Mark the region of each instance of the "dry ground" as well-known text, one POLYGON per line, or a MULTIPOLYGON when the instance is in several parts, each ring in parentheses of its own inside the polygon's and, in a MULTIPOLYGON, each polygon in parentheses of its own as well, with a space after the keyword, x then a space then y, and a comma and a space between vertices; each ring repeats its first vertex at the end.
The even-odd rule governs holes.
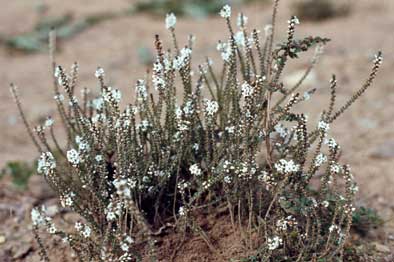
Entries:
MULTIPOLYGON (((377 50, 382 50, 385 58, 383 67, 373 88, 332 128, 332 132, 344 150, 343 155, 344 160, 351 164, 353 172, 360 185, 359 201, 377 207, 388 221, 386 244, 390 247, 390 234, 394 232, 393 226, 394 194, 394 116, 394 47, 394 1, 384 0, 377 1, 360 0, 354 1, 353 10, 350 16, 335 19, 320 23, 301 23, 297 36, 321 35, 332 39, 324 57, 316 68, 314 81, 310 81, 311 87, 321 88, 307 108, 311 111, 312 119, 328 100, 328 81, 332 73, 336 73, 339 81, 339 96, 343 101, 362 85, 370 69, 373 55, 377 50)), ((95 68, 100 64, 106 71, 111 85, 121 88, 124 94, 133 94, 133 83, 143 75, 145 68, 139 65, 137 49, 141 47, 153 47, 153 35, 159 33, 167 43, 169 38, 165 31, 163 18, 140 14, 107 21, 76 36, 62 44, 57 61, 67 67, 77 60, 80 65, 80 83, 91 88, 97 87, 94 76, 95 68)), ((51 77, 49 71, 49 59, 45 53, 27 55, 13 52, 0 45, 0 133, 0 167, 9 160, 32 159, 35 155, 35 151, 26 134, 9 93, 8 84, 13 81, 19 86, 24 106, 31 121, 36 121, 54 113, 54 105, 51 93, 51 77)), ((206 20, 197 20, 190 18, 180 18, 177 26, 178 38, 183 41, 189 33, 194 33, 197 38, 195 53, 204 54, 196 59, 201 62, 206 54, 218 58, 215 48, 217 40, 225 38, 224 22, 219 17, 213 17, 206 20)), ((0 21, 0 33, 4 35, 27 31, 38 18, 33 11, 34 1, 15 0, 11 1, 1 0, 0 21)), ((49 13, 58 15, 70 11, 77 17, 105 10, 119 10, 128 6, 130 2, 125 0, 97 1, 92 0, 76 1, 47 0, 50 7, 49 13)), ((270 5, 255 3, 243 8, 244 13, 249 16, 250 26, 261 28, 270 21, 270 5)), ((287 0, 282 2, 279 17, 278 37, 284 36, 288 19, 292 13, 287 0)), ((306 59, 292 65, 290 74, 306 67, 306 59)), ((31 203, 24 198, 7 199, 0 196, 0 200, 15 203, 23 201, 31 203)), ((0 222, 0 235, 8 234, 0 222)), ((6 192, 5 184, 2 182, 0 192, 6 192)))

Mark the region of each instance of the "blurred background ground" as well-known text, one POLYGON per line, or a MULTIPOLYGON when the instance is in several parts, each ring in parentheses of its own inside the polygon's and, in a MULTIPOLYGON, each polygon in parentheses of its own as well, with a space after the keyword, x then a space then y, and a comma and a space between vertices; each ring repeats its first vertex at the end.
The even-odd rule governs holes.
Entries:
MULTIPOLYGON (((94 89, 97 85, 94 73, 97 66, 102 66, 106 71, 107 78, 111 85, 122 89, 124 97, 133 96, 135 81, 144 75, 146 68, 143 64, 149 60, 153 47, 154 35, 159 34, 168 47, 170 40, 164 26, 164 16, 132 11, 136 1, 124 0, 98 1, 88 0, 82 1, 70 0, 30 1, 18 0, 10 1, 0 0, 1 5, 0 16, 0 102, 0 168, 12 160, 32 160, 36 155, 35 149, 26 133, 9 92, 8 83, 13 82, 20 87, 21 98, 29 120, 35 124, 56 112, 52 97, 49 59, 46 52, 26 52, 6 46, 6 38, 31 31, 43 15, 50 17, 61 17, 70 13, 74 22, 100 14, 123 14, 105 19, 76 33, 60 42, 60 47, 56 61, 67 68, 76 60, 80 66, 80 85, 94 89)), ((361 86, 369 72, 374 54, 380 49, 384 54, 384 64, 373 87, 332 127, 331 132, 343 148, 343 161, 351 164, 353 173, 360 184, 359 203, 375 207, 386 221, 386 234, 377 237, 382 245, 382 252, 391 252, 384 247, 392 247, 394 239, 394 173, 394 80, 393 76, 394 66, 394 1, 385 0, 379 1, 359 0, 352 2, 349 14, 322 21, 302 21, 297 31, 297 36, 318 35, 332 39, 327 48, 324 56, 307 82, 306 87, 316 87, 319 91, 306 107, 311 113, 312 119, 327 103, 329 91, 327 87, 331 74, 337 75, 339 85, 338 96, 342 102, 361 86)), ((207 16, 196 11, 193 16, 178 17, 176 29, 179 41, 185 43, 189 33, 196 35, 195 57, 197 62, 203 62, 205 55, 217 60, 216 42, 227 37, 223 19, 215 15, 207 16)), ((12 205, 22 212, 43 201, 41 196, 37 197, 31 184, 23 194, 9 188, 10 184, 6 178, 0 185, 0 209, 12 205)), ((249 17, 249 27, 262 29, 270 20, 271 8, 270 1, 251 1, 235 8, 234 14, 241 10, 249 17)), ((3 212, 0 218, 0 234, 0 251, 10 238, 9 228, 18 227, 17 223, 29 220, 21 217, 17 222, 15 217, 3 212)), ((295 11, 291 1, 282 1, 278 19, 278 40, 285 36, 288 19, 295 11)), ((301 59, 291 65, 284 83, 291 84, 307 65, 307 59, 301 59)), ((43 185, 37 186, 40 192, 43 185)))

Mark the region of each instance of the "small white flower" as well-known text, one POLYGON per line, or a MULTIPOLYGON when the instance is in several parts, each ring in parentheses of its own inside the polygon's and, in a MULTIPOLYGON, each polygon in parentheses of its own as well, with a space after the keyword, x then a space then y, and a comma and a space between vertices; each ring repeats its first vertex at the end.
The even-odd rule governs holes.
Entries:
POLYGON ((244 47, 246 43, 244 32, 240 31, 236 33, 235 33, 234 37, 235 43, 239 46, 244 47))
POLYGON ((54 98, 56 101, 60 102, 64 101, 64 96, 61 94, 57 95, 55 95, 54 98))
POLYGON ((129 248, 127 244, 126 243, 122 243, 121 248, 124 252, 127 252, 129 248))
POLYGON ((54 120, 51 118, 47 118, 47 120, 46 120, 44 125, 46 126, 44 127, 50 127, 54 124, 54 120))
POLYGON ((230 18, 231 14, 231 7, 229 5, 225 5, 220 11, 219 13, 221 17, 226 18, 230 18))
POLYGON ((40 157, 38 161, 37 172, 41 174, 42 173, 46 175, 47 175, 53 170, 56 168, 56 162, 51 152, 43 152, 40 157))
POLYGON ((284 128, 282 124, 277 124, 274 128, 277 133, 278 133, 280 137, 285 138, 287 136, 287 132, 286 128, 284 128))
POLYGON ((81 161, 79 153, 74 149, 70 149, 72 150, 67 151, 67 158, 70 163, 74 165, 78 165, 81 161))
POLYGON ((82 223, 80 222, 76 222, 75 224, 75 228, 77 231, 81 231, 81 230, 83 227, 82 223))
POLYGON ((56 227, 52 224, 48 229, 48 232, 51 234, 55 234, 57 231, 56 227))
POLYGON ((175 26, 177 20, 175 15, 173 14, 175 13, 170 13, 166 15, 165 24, 166 24, 166 28, 168 29, 172 28, 172 30, 175 26))
POLYGON ((329 201, 326 200, 322 202, 322 204, 326 209, 329 205, 329 201))
POLYGON ((185 208, 184 207, 180 207, 178 212, 180 216, 185 216, 187 212, 185 208))
POLYGON ((33 208, 31 211, 31 217, 33 225, 37 225, 35 226, 41 225, 45 222, 45 218, 37 208, 33 208))
POLYGON ((241 87, 242 93, 243 96, 246 97, 252 96, 254 91, 254 88, 245 81, 242 85, 241 87))
POLYGON ((336 173, 336 174, 340 172, 341 171, 341 167, 337 164, 333 164, 330 166, 330 170, 332 173, 336 173))
POLYGON ((298 25, 300 24, 300 22, 298 18, 299 17, 294 16, 290 21, 290 22, 295 24, 298 25))
POLYGON ((327 132, 329 129, 329 124, 323 121, 319 121, 318 125, 318 129, 324 131, 322 132, 327 132))
POLYGON ((110 213, 109 211, 106 215, 107 220, 111 221, 116 219, 116 214, 115 213, 110 211, 110 213))
POLYGON ((233 126, 227 126, 226 128, 225 126, 225 131, 229 133, 230 134, 234 134, 235 130, 235 127, 233 126))
POLYGON ((95 73, 95 77, 97 78, 104 77, 105 73, 104 74, 104 69, 100 67, 98 67, 95 73))
POLYGON ((268 244, 268 249, 270 250, 274 250, 278 248, 283 242, 283 241, 280 237, 276 236, 272 238, 268 238, 267 242, 268 244))
POLYGON ((315 161, 315 165, 316 167, 320 167, 321 165, 327 161, 327 156, 326 156, 322 153, 321 153, 316 157, 315 161))
POLYGON ((286 174, 298 171, 300 166, 298 165, 300 164, 295 164, 293 160, 289 160, 281 159, 279 162, 275 164, 275 167, 279 173, 286 174))
POLYGON ((112 96, 114 100, 116 103, 120 103, 122 95, 120 90, 116 89, 115 89, 111 91, 112 96))
POLYGON ((91 233, 91 230, 89 226, 85 225, 85 227, 82 233, 82 235, 86 238, 90 237, 91 233))
POLYGON ((330 139, 326 139, 324 140, 324 144, 328 145, 330 148, 334 148, 338 146, 337 141, 336 143, 335 139, 331 138, 330 139))
POLYGON ((202 172, 198 165, 196 164, 192 164, 194 165, 190 166, 189 170, 192 175, 199 176, 203 173, 202 172))
POLYGON ((204 99, 205 108, 205 112, 208 116, 212 116, 218 111, 219 107, 218 103, 215 101, 207 99, 204 99))
POLYGON ((60 74, 61 70, 60 66, 57 66, 55 69, 54 75, 56 78, 60 77, 60 74))
POLYGON ((97 162, 101 162, 103 160, 103 156, 101 155, 96 155, 95 159, 97 162))
POLYGON ((303 97, 304 101, 306 101, 310 99, 311 97, 310 93, 308 92, 304 92, 303 97))
POLYGON ((329 228, 329 232, 332 233, 330 232, 337 231, 339 233, 340 232, 340 228, 336 225, 331 225, 329 228))

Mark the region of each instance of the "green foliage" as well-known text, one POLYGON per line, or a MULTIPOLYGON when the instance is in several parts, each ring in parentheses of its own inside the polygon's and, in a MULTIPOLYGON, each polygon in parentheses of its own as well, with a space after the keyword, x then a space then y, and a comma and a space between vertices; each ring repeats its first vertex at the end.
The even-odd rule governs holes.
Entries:
POLYGON ((0 174, 0 177, 7 175, 11 177, 14 185, 21 189, 25 189, 27 185, 29 179, 34 173, 35 175, 35 166, 30 163, 22 161, 10 161, 12 162, 7 162, 5 166, 2 170, 0 174))
POLYGON ((122 15, 124 13, 115 13, 105 12, 103 13, 94 14, 80 19, 73 19, 72 14, 67 14, 57 17, 51 17, 43 16, 30 31, 17 35, 3 37, 5 45, 11 49, 29 53, 44 51, 46 51, 48 47, 49 33, 55 27, 57 31, 57 36, 59 40, 62 40, 70 38, 91 27, 103 21, 122 15))
POLYGON ((353 214, 352 224, 352 228, 357 232, 365 236, 370 230, 375 229, 383 225, 383 220, 379 215, 376 210, 366 207, 362 206, 357 208, 353 214))
POLYGON ((222 6, 230 2, 234 2, 238 4, 251 2, 256 0, 240 0, 236 1, 220 0, 151 0, 147 1, 141 1, 135 4, 135 10, 142 12, 147 12, 159 15, 164 15, 170 12, 172 12, 178 15, 185 15, 195 17, 205 17, 212 14, 216 14, 221 10, 222 6))

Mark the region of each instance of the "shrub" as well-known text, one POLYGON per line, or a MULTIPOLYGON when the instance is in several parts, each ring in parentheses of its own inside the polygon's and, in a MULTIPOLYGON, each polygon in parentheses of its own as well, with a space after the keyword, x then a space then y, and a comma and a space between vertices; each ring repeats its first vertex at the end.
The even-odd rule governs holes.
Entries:
POLYGON ((300 21, 295 17, 290 18, 286 42, 273 45, 278 1, 273 8, 272 24, 266 27, 262 37, 258 29, 248 33, 245 16, 239 15, 237 33, 231 24, 231 7, 225 6, 220 12, 229 30, 229 38, 217 45, 223 59, 221 72, 216 74, 211 59, 196 68, 192 67, 193 41, 183 48, 179 48, 175 32, 176 17, 172 13, 166 16, 166 26, 172 36, 174 47, 172 51, 165 51, 158 35, 155 41, 157 56, 151 75, 136 82, 136 99, 122 110, 120 103, 122 97, 120 91, 107 85, 104 70, 99 67, 95 73, 100 87, 100 96, 88 100, 86 88, 79 102, 75 94, 79 66, 75 63, 69 73, 53 61, 55 101, 67 136, 66 146, 62 146, 53 133, 53 121, 50 117, 43 126, 31 129, 25 117, 14 84, 12 90, 23 119, 40 155, 37 169, 57 193, 63 206, 79 213, 82 221, 75 223, 75 232, 67 232, 58 228, 46 217, 44 208, 33 209, 31 215, 37 240, 42 248, 41 253, 43 260, 48 261, 48 254, 38 233, 45 227, 49 233, 61 237, 74 251, 80 261, 140 261, 144 256, 154 260, 158 259, 156 237, 165 228, 171 227, 178 231, 199 234, 215 254, 215 247, 206 231, 199 225, 198 214, 208 206, 211 213, 226 208, 222 218, 230 220, 234 231, 240 234, 243 245, 254 253, 249 258, 259 261, 326 261, 340 258, 352 224, 353 201, 357 188, 349 166, 339 163, 340 147, 328 133, 331 124, 363 94, 373 81, 382 61, 380 52, 375 58, 372 70, 364 85, 342 106, 336 107, 336 80, 334 75, 329 84, 331 92, 328 108, 323 109, 318 122, 309 124, 307 114, 295 112, 294 106, 308 101, 315 90, 299 91, 303 80, 311 70, 329 39, 318 37, 295 38, 295 30, 300 21), (287 87, 281 83, 282 73, 287 63, 312 47, 317 49, 305 76, 295 86, 287 87), (54 157, 54 151, 59 151, 59 157, 54 157))
POLYGON ((297 16, 304 20, 320 21, 335 17, 344 16, 350 13, 351 8, 349 3, 338 3, 338 1, 328 0, 298 0, 293 5, 294 9, 297 16))
POLYGON ((5 167, 1 170, 0 174, 0 178, 1 178, 6 175, 10 176, 14 185, 21 189, 25 189, 28 183, 29 178, 35 173, 35 170, 33 165, 27 162, 21 161, 11 161, 6 163, 5 167))

